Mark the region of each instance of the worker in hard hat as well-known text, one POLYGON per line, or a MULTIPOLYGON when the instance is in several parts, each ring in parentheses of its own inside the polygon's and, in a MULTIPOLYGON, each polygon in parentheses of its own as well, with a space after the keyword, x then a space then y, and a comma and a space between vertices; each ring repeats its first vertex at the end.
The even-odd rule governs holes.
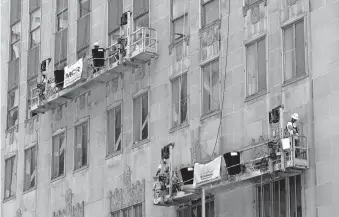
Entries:
MULTIPOLYGON (((299 117, 297 113, 295 113, 291 115, 291 121, 288 122, 286 127, 289 134, 291 138, 293 138, 295 146, 295 147, 299 147, 299 138, 298 125, 299 117)), ((300 149, 298 148, 295 149, 296 157, 299 155, 300 151, 300 149)))

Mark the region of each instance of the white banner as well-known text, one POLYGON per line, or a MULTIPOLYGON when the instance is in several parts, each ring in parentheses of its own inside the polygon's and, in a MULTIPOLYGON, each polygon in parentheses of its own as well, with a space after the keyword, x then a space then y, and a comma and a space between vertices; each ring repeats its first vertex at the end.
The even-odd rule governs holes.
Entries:
POLYGON ((80 80, 82 75, 83 69, 83 59, 81 58, 76 62, 72 64, 65 67, 64 70, 64 85, 63 87, 65 88, 71 85, 80 80))
POLYGON ((212 161, 206 164, 203 164, 195 163, 194 170, 194 181, 193 186, 196 186, 205 184, 216 181, 221 179, 220 171, 221 169, 221 156, 218 157, 212 161))

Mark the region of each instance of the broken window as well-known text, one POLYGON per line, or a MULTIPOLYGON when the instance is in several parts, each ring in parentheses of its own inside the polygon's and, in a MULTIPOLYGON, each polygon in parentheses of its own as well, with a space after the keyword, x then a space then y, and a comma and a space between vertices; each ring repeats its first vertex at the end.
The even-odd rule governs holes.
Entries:
POLYGON ((41 39, 40 36, 40 32, 41 16, 41 12, 40 8, 38 9, 37 9, 33 12, 30 15, 30 48, 32 48, 40 44, 41 39))
POLYGON ((291 25, 284 29, 284 63, 285 81, 304 75, 306 73, 305 68, 305 48, 304 41, 305 43, 304 34, 304 21, 302 20, 291 25))
POLYGON ((286 216, 302 217, 301 192, 301 176, 297 175, 269 183, 258 186, 257 191, 257 217, 266 216, 273 216, 288 217, 286 216), (290 213, 287 213, 289 209, 290 213), (289 201, 289 203, 286 202, 289 201))
POLYGON ((187 73, 184 73, 184 74, 172 80, 172 127, 175 127, 187 122, 187 102, 188 98, 187 91, 187 73))
MULTIPOLYGON (((177 211, 177 217, 202 217, 202 210, 201 203, 201 199, 197 199, 199 200, 192 201, 192 204, 188 206, 184 206, 180 207, 177 211)), ((212 196, 207 196, 205 199, 205 217, 214 217, 214 197, 212 196)))
POLYGON ((121 106, 118 106, 106 112, 108 116, 107 121, 107 148, 107 153, 108 155, 121 151, 122 141, 122 125, 121 106))
POLYGON ((52 137, 52 179, 54 179, 60 176, 64 175, 65 155, 66 148, 66 144, 65 133, 62 133, 52 137))
POLYGON ((187 0, 172 0, 172 13, 171 17, 173 32, 172 31, 173 37, 174 43, 176 39, 177 40, 184 39, 184 37, 188 35, 189 29, 189 24, 188 15, 189 5, 187 4, 187 0))
POLYGON ((266 52, 265 39, 261 39, 251 44, 247 45, 247 55, 246 59, 247 61, 246 65, 247 79, 247 96, 250 96, 264 90, 266 90, 266 52))
POLYGON ((219 0, 202 0, 202 27, 204 27, 210 24, 219 19, 219 0))
POLYGON ((219 109, 219 61, 217 60, 212 62, 211 62, 202 67, 202 80, 203 96, 202 101, 203 115, 215 111, 219 109))
POLYGON ((90 35, 90 27, 91 29, 90 22, 90 0, 80 0, 79 3, 79 11, 80 17, 77 24, 77 57, 78 59, 83 58, 88 55, 89 55, 90 35))
POLYGON ((134 137, 134 142, 139 142, 143 140, 148 139, 148 120, 149 116, 148 111, 148 93, 146 93, 134 99, 133 107, 134 137))
POLYGON ((18 111, 19 97, 19 93, 18 88, 16 88, 14 89, 9 91, 8 94, 7 113, 7 129, 9 129, 13 127, 14 126, 18 125, 18 111))
POLYGON ((21 22, 17 22, 16 24, 12 25, 11 30, 11 49, 10 53, 11 58, 9 59, 14 60, 18 58, 19 58, 20 54, 20 47, 21 29, 21 22))
POLYGON ((30 190, 32 188, 36 186, 36 161, 37 157, 36 152, 36 145, 25 150, 25 156, 24 181, 24 191, 30 190))
POLYGON ((74 155, 75 163, 75 170, 76 170, 87 165, 88 163, 88 138, 88 131, 89 133, 88 125, 88 121, 85 122, 80 124, 76 126, 75 127, 75 153, 74 151, 75 157, 74 155))
POLYGON ((5 172, 4 195, 4 199, 10 198, 15 196, 16 190, 16 156, 13 156, 5 160, 5 172))

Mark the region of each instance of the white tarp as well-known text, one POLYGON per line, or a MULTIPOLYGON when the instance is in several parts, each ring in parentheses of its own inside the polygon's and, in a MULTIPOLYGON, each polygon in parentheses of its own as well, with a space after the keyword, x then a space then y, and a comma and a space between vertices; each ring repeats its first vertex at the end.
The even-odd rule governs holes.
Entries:
POLYGON ((73 84, 81 79, 83 70, 83 59, 81 58, 76 62, 72 64, 65 67, 64 70, 64 85, 63 87, 65 88, 73 84))
POLYGON ((218 157, 212 161, 206 164, 203 164, 195 163, 194 170, 194 181, 193 186, 196 186, 205 184, 216 181, 221 179, 220 171, 221 169, 221 156, 218 157))

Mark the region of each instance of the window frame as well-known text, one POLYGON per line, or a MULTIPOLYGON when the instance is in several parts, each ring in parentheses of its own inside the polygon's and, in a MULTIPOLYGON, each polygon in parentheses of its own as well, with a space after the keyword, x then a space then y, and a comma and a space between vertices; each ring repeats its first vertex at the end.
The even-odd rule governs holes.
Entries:
MULTIPOLYGON (((198 199, 194 201, 193 200, 191 204, 186 204, 179 206, 176 210, 176 216, 179 217, 180 217, 180 212, 181 212, 187 209, 189 210, 189 216, 187 217, 192 217, 192 210, 194 209, 198 209, 199 206, 201 210, 202 204, 201 198, 200 198, 198 199)), ((208 204, 209 204, 213 202, 213 217, 215 216, 215 199, 214 195, 210 195, 212 196, 206 196, 205 199, 205 207, 207 203, 208 204)), ((208 217, 212 217, 210 216, 208 216, 208 214, 204 216, 208 217)), ((202 213, 202 210, 201 211, 202 213)), ((206 210, 205 211, 206 213, 206 210)))
POLYGON ((150 126, 149 122, 150 118, 150 109, 149 94, 149 90, 147 87, 147 90, 144 90, 139 93, 135 94, 133 97, 132 112, 133 110, 133 122, 132 120, 133 128, 133 142, 134 146, 138 146, 148 142, 150 138, 150 131, 149 133, 150 126), (143 139, 142 140, 142 119, 142 97, 146 95, 147 97, 147 106, 148 110, 147 113, 147 117, 145 121, 145 126, 147 123, 147 131, 148 133, 147 138, 143 139), (136 140, 135 135, 135 120, 134 113, 135 101, 137 100, 140 99, 141 101, 141 107, 137 109, 140 109, 140 124, 141 126, 139 126, 140 136, 140 140, 136 140))
MULTIPOLYGON (((200 82, 201 88, 201 118, 209 117, 209 116, 219 112, 222 108, 221 107, 221 92, 220 88, 221 86, 220 65, 220 61, 219 56, 215 58, 214 58, 209 61, 205 63, 200 66, 201 78, 201 84, 200 82), (204 100, 204 89, 203 91, 204 85, 204 76, 203 72, 204 73, 203 69, 209 65, 211 66, 211 65, 216 62, 218 62, 218 104, 219 104, 218 108, 214 109, 214 110, 210 108, 205 114, 204 111, 204 106, 203 108, 204 100)), ((210 81, 213 80, 212 79, 211 70, 210 73, 210 77, 209 75, 210 81)), ((212 83, 210 82, 210 83, 211 85, 212 83)))
POLYGON ((125 211, 131 210, 131 216, 129 214, 126 216, 130 217, 143 217, 144 215, 144 202, 139 202, 141 203, 137 203, 132 205, 119 210, 113 211, 115 212, 110 212, 110 217, 118 217, 125 216, 123 215, 125 211), (141 206, 141 214, 140 216, 136 216, 135 210, 137 206, 141 206))
POLYGON ((91 13, 91 8, 92 10, 91 6, 91 2, 92 4, 91 0, 78 0, 78 20, 87 15, 91 13), (81 4, 82 1, 89 1, 89 10, 87 11, 88 12, 82 15, 81 12, 82 11, 81 4))
POLYGON ((10 27, 10 52, 9 50, 10 54, 10 58, 9 62, 13 61, 19 58, 20 58, 21 52, 20 53, 21 49, 21 43, 20 45, 22 34, 22 27, 21 29, 22 25, 21 20, 16 21, 18 22, 13 23, 10 27), (12 41, 12 30, 13 26, 16 26, 14 25, 19 25, 20 32, 20 36, 18 40, 12 41), (15 44, 18 43, 19 51, 19 57, 15 58, 13 58, 13 45, 15 44))
MULTIPOLYGON (((80 58, 85 58, 86 56, 90 56, 90 48, 91 32, 92 31, 91 24, 92 24, 91 19, 91 11, 89 11, 89 12, 81 17, 77 20, 77 30, 76 36, 77 34, 76 41, 76 54, 77 60, 82 59, 80 58), (81 19, 85 19, 86 16, 89 16, 88 26, 89 30, 89 42, 87 46, 83 47, 78 50, 77 43, 78 45, 78 28, 79 22, 81 19)), ((91 4, 91 1, 89 0, 90 2, 91 4)), ((68 45, 67 48, 68 50, 68 45)), ((59 63, 61 62, 60 60, 59 63)), ((82 0, 78 0, 80 1, 82 0)))
POLYGON ((27 99, 26 118, 27 120, 37 116, 39 114, 35 112, 32 112, 30 108, 31 108, 31 99, 32 97, 31 92, 34 87, 36 87, 37 83, 37 77, 39 76, 34 76, 34 77, 27 81, 27 91, 28 89, 27 96, 28 96, 27 99))
MULTIPOLYGON (((65 176, 66 170, 66 160, 67 142, 67 132, 66 128, 64 128, 52 135, 52 144, 51 151, 52 155, 51 160, 51 181, 56 180, 65 176), (55 144, 54 142, 54 138, 58 137, 60 142, 60 136, 63 135, 64 137, 64 145, 65 143, 64 152, 64 169, 62 174, 60 174, 60 171, 59 171, 58 172, 58 175, 54 177, 53 174, 55 169, 54 168, 53 152, 55 144)), ((60 143, 59 145, 59 152, 58 159, 60 163, 60 143)), ((58 167, 58 171, 59 170, 59 169, 59 165, 58 167)))
POLYGON ((307 76, 308 72, 307 65, 307 46, 306 48, 305 43, 307 40, 307 33, 305 32, 307 28, 306 21, 306 17, 302 16, 290 22, 283 24, 281 28, 282 32, 282 45, 283 71, 283 84, 287 84, 294 81, 304 77, 307 76), (294 58, 292 58, 292 59, 295 64, 294 71, 295 69, 295 75, 292 74, 292 78, 286 79, 286 61, 285 40, 285 31, 290 28, 291 26, 293 29, 293 34, 292 38, 294 58), (305 72, 298 75, 296 68, 297 70, 296 50, 296 25, 301 22, 303 23, 303 31, 304 41, 303 39, 304 45, 301 47, 304 47, 304 70, 305 72))
POLYGON ((107 127, 106 134, 106 158, 112 157, 121 154, 123 151, 123 116, 122 103, 119 103, 110 107, 106 110, 106 115, 107 119, 106 126, 107 127), (116 124, 115 126, 116 120, 116 109, 119 108, 120 108, 120 124, 121 122, 120 129, 120 133, 118 141, 120 140, 120 146, 121 144, 120 150, 116 150, 116 141, 113 146, 113 150, 110 154, 109 150, 109 146, 110 144, 108 140, 109 140, 109 133, 111 132, 108 132, 109 126, 109 121, 110 121, 109 117, 109 113, 112 112, 114 113, 113 123, 114 129, 112 133, 114 134, 113 137, 114 139, 112 140, 116 140, 115 130, 116 124))
POLYGON ((200 29, 203 29, 209 26, 213 23, 220 19, 220 0, 200 0, 200 5, 201 9, 200 16, 200 29), (216 20, 206 24, 206 18, 205 14, 206 14, 205 10, 205 6, 209 4, 213 4, 211 3, 215 1, 219 3, 218 10, 218 19, 216 19, 216 20), (205 1, 207 2, 204 2, 205 1))
POLYGON ((40 45, 41 43, 41 20, 39 25, 40 26, 38 26, 33 29, 31 29, 32 23, 32 16, 35 12, 40 11, 40 21, 42 17, 41 8, 42 7, 39 7, 35 9, 31 12, 30 11, 29 17, 30 15, 30 19, 29 23, 30 21, 29 30, 30 28, 29 37, 29 48, 32 49, 40 45), (39 43, 33 45, 33 36, 32 38, 34 32, 39 31, 40 39, 39 43))
POLYGON ((9 127, 9 123, 8 118, 11 111, 17 110, 17 119, 19 123, 19 112, 20 96, 19 87, 15 87, 17 88, 13 88, 9 90, 8 89, 7 95, 8 93, 7 98, 7 115, 6 124, 7 122, 6 127, 8 130, 16 127, 20 123, 16 124, 14 123, 13 125, 9 127), (8 103, 8 98, 10 94, 10 92, 17 92, 15 91, 19 92, 17 93, 18 95, 18 104, 13 106, 10 109, 8 103))
POLYGON ((171 92, 171 116, 170 114, 171 120, 171 125, 170 123, 171 128, 170 130, 172 131, 183 126, 188 125, 189 119, 189 86, 188 71, 185 71, 179 75, 176 76, 171 78, 170 80, 171 92), (173 85, 176 80, 179 80, 179 112, 178 117, 179 115, 178 125, 175 126, 173 120, 173 89, 174 91, 173 85), (186 103, 186 120, 184 121, 181 120, 181 105, 182 101, 181 97, 182 83, 182 79, 185 75, 186 77, 186 86, 187 90, 186 103))
POLYGON ((267 39, 266 34, 258 37, 253 40, 249 41, 245 43, 245 71, 246 91, 246 97, 247 99, 251 99, 256 96, 267 92, 267 80, 268 76, 267 55, 267 39), (249 90, 248 83, 249 85, 248 76, 248 71, 249 71, 247 67, 248 67, 247 63, 248 59, 248 50, 250 46, 254 45, 255 44, 256 46, 256 52, 257 72, 257 80, 256 78, 257 85, 257 89, 254 93, 250 94, 249 95, 249 90), (266 71, 265 72, 265 82, 266 84, 264 89, 260 90, 259 89, 259 72, 258 45, 260 43, 257 43, 263 40, 264 41, 265 49, 265 63, 264 61, 266 71))
MULTIPOLYGON (((38 146, 35 142, 35 144, 28 146, 30 147, 25 148, 24 153, 24 174, 23 191, 24 193, 36 189, 37 185, 37 173, 38 175, 37 169, 38 151, 38 146), (26 153, 29 151, 31 152, 30 157, 31 155, 30 164, 30 169, 31 171, 31 167, 33 160, 35 163, 35 169, 34 167, 35 173, 35 181, 34 186, 30 186, 30 184, 27 189, 26 186, 26 172, 27 166, 26 161, 27 161, 26 157, 26 153), (32 160, 32 151, 33 147, 35 150, 35 159, 32 160)), ((32 174, 29 175, 32 176, 32 174)), ((34 174, 34 171, 33 172, 34 174)))
POLYGON ((67 27, 63 28, 60 28, 59 23, 59 16, 63 16, 65 12, 66 14, 67 12, 67 17, 69 18, 68 10, 68 6, 64 8, 60 11, 56 13, 56 32, 59 32, 65 29, 68 29, 69 23, 69 19, 67 19, 67 27))
MULTIPOLYGON (((73 155, 74 159, 73 164, 74 162, 74 172, 76 172, 84 169, 89 167, 89 152, 90 134, 90 121, 89 117, 88 117, 78 122, 74 125, 74 142, 73 149, 74 153, 73 155), (77 160, 78 160, 76 154, 77 154, 76 150, 77 136, 77 131, 76 133, 77 127, 83 126, 81 125, 87 124, 87 139, 86 150, 87 148, 86 157, 87 161, 86 164, 82 163, 83 164, 79 167, 76 166, 77 160)), ((81 151, 83 148, 82 146, 81 151)), ((82 136, 83 138, 83 133, 82 136)))
POLYGON ((5 162, 4 167, 5 165, 4 172, 4 191, 3 200, 6 201, 10 200, 16 197, 17 189, 17 157, 17 153, 14 154, 5 158, 5 162), (8 160, 12 160, 12 164, 11 175, 10 180, 11 178, 11 187, 13 184, 13 173, 15 173, 15 184, 14 186, 15 188, 12 193, 12 189, 10 187, 10 194, 7 198, 6 195, 6 185, 7 181, 6 170, 6 163, 8 160), (14 160, 11 159, 15 158, 14 159, 14 160), (15 165, 15 169, 14 167, 15 165))

